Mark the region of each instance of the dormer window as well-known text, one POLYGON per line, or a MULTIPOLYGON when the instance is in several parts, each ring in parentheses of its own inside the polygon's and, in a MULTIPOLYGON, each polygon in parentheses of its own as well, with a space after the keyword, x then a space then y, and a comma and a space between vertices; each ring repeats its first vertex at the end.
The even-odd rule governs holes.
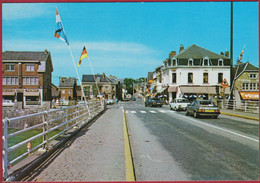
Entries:
POLYGON ((99 82, 100 82, 100 77, 97 77, 96 81, 99 82))
POLYGON ((223 59, 219 59, 218 62, 218 66, 223 66, 223 59))
POLYGON ((193 63, 193 59, 189 59, 188 62, 188 66, 193 66, 194 64, 193 63))
POLYGON ((209 66, 209 58, 207 57, 206 56, 203 60, 203 66, 209 66))
POLYGON ((175 57, 172 62, 174 67, 175 66, 177 65, 177 61, 175 57))
POLYGON ((168 66, 171 66, 171 60, 169 58, 168 62, 168 66))

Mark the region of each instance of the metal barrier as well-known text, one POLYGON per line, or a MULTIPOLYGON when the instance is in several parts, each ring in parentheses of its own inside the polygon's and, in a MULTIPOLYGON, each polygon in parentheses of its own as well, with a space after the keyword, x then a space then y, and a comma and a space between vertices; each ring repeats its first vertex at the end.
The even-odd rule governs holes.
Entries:
POLYGON ((245 111, 246 112, 259 113, 259 102, 257 101, 242 101, 230 100, 226 100, 225 103, 225 108, 229 108, 229 109, 245 111))
POLYGON ((46 151, 50 150, 49 143, 53 140, 62 135, 68 135, 68 131, 76 127, 80 127, 88 122, 103 111, 106 106, 104 101, 96 101, 88 103, 87 105, 82 104, 80 105, 66 107, 38 113, 28 115, 9 119, 7 118, 3 119, 3 166, 3 178, 6 179, 8 178, 8 167, 9 167, 29 154, 38 149, 41 148, 46 151), (39 139, 37 138, 43 137, 42 142, 36 146, 30 149, 26 152, 12 160, 8 161, 8 154, 13 151, 21 147, 24 147, 34 140, 39 139), (8 139, 23 133, 28 133, 29 130, 38 129, 42 129, 42 132, 18 143, 8 147, 8 139), (8 131, 10 124, 15 123, 19 123, 23 121, 33 120, 31 119, 37 120, 37 124, 9 134, 8 131), (59 130, 58 133, 51 137, 48 135, 55 130, 59 130))

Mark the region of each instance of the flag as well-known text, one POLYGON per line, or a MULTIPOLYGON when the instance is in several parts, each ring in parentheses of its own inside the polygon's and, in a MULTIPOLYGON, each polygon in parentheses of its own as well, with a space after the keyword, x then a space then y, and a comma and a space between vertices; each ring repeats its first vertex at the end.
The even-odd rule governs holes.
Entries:
POLYGON ((78 66, 80 66, 82 59, 89 57, 88 56, 87 50, 86 50, 85 46, 84 46, 81 56, 79 60, 78 66))
POLYGON ((69 45, 69 43, 64 30, 60 15, 59 14, 57 8, 56 11, 56 27, 54 37, 58 38, 65 42, 69 45))
POLYGON ((241 52, 237 61, 240 62, 242 59, 244 53, 245 45, 241 52))

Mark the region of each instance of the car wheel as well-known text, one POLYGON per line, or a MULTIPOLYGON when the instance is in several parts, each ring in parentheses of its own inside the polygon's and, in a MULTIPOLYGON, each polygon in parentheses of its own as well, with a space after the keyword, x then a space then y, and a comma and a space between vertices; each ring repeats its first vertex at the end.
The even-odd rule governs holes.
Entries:
POLYGON ((188 110, 187 109, 185 114, 186 114, 187 117, 189 114, 188 110))
POLYGON ((145 106, 146 107, 147 107, 146 103, 145 106))
POLYGON ((197 112, 195 110, 194 112, 194 118, 197 118, 198 116, 197 112))
POLYGON ((178 109, 177 110, 176 106, 174 110, 177 111, 178 109))
POLYGON ((172 107, 170 105, 170 110, 172 110, 172 107))

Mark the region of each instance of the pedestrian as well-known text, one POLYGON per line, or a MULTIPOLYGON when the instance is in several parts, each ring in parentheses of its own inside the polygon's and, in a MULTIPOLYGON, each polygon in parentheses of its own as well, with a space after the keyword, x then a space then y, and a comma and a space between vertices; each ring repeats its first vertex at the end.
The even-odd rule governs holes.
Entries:
POLYGON ((30 151, 32 146, 30 142, 28 142, 27 147, 27 151, 30 153, 27 155, 31 155, 30 151))

